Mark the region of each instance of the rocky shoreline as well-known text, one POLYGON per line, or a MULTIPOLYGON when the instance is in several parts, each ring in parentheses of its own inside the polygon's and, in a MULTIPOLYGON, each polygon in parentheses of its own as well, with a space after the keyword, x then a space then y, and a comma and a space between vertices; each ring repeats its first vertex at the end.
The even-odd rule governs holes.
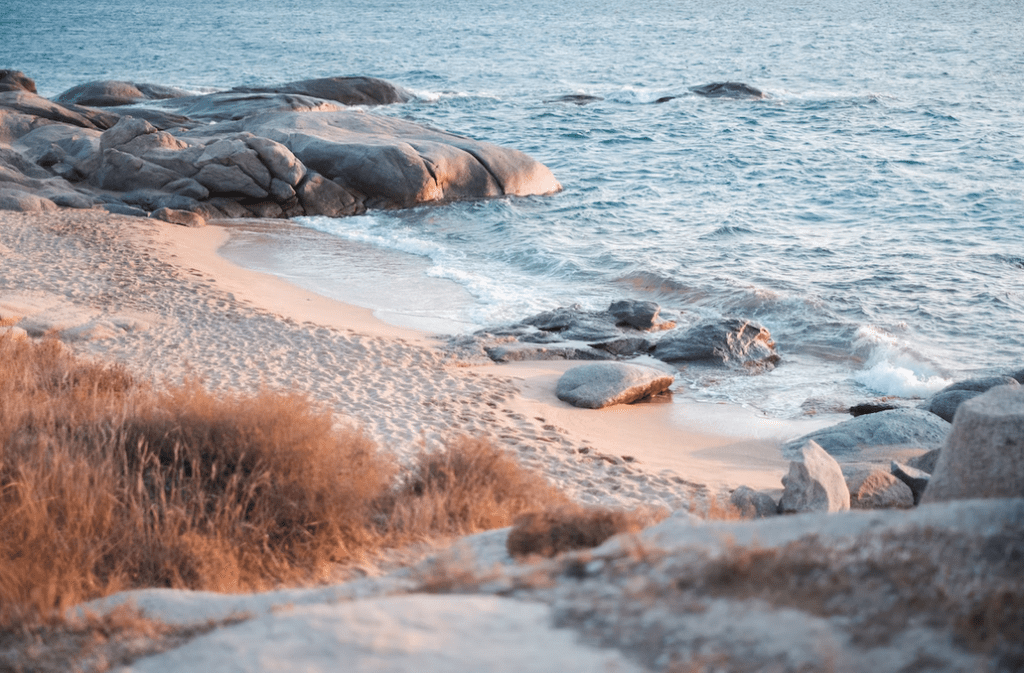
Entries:
POLYGON ((164 86, 116 81, 89 82, 64 92, 51 101, 37 95, 34 81, 19 71, 0 70, 0 209, 37 213, 58 208, 103 209, 116 214, 153 217, 188 226, 200 226, 212 218, 323 216, 340 217, 366 211, 469 199, 552 194, 562 188, 548 168, 522 153, 395 118, 369 114, 362 108, 408 101, 412 95, 383 80, 365 77, 334 77, 200 95, 164 86))

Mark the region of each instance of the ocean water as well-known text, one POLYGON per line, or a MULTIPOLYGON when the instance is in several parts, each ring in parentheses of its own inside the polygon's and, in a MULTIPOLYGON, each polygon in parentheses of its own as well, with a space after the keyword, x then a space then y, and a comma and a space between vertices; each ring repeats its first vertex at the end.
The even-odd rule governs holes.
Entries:
POLYGON ((923 397, 954 379, 1024 368, 1024 7, 1019 0, 878 2, 824 0, 820 2, 608 2, 452 0, 390 2, 255 0, 72 3, 55 0, 3 0, 0 7, 0 67, 24 70, 48 96, 89 80, 120 79, 178 86, 199 91, 337 75, 378 75, 418 94, 410 104, 373 109, 525 151, 549 166, 565 188, 560 194, 381 212, 340 220, 302 218, 308 236, 259 233, 239 238, 228 253, 320 291, 376 309, 387 319, 456 332, 525 317, 537 311, 574 303, 597 309, 619 298, 653 299, 685 321, 729 315, 755 319, 770 329, 783 361, 764 375, 682 370, 678 390, 684 397, 737 402, 783 418, 881 396, 923 397), (690 94, 689 87, 728 79, 764 89, 766 100, 706 99, 690 94), (602 98, 584 106, 551 100, 572 93, 602 98))

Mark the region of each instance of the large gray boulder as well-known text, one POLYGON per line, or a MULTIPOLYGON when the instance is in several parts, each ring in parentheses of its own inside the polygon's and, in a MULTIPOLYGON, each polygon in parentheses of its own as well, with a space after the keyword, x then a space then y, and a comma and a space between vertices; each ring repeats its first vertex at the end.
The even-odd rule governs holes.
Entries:
POLYGON ((1024 389, 1020 386, 998 386, 964 403, 959 409, 947 442, 940 453, 922 502, 937 502, 949 500, 973 498, 1024 498, 1024 389))
POLYGON ((575 406, 583 408, 598 409, 617 404, 629 404, 667 390, 674 381, 673 375, 651 367, 614 362, 603 362, 578 366, 568 370, 560 378, 556 387, 556 394, 558 398, 575 406))
POLYGON ((718 364, 737 364, 750 367, 772 368, 779 359, 769 332, 765 327, 750 321, 736 318, 727 318, 720 321, 704 322, 688 329, 676 330, 665 335, 655 347, 654 356, 666 362, 700 362, 718 364))
POLYGON ((887 446, 917 446, 928 448, 943 444, 949 432, 950 424, 932 413, 918 409, 894 409, 857 417, 808 434, 798 439, 783 444, 782 449, 784 454, 796 452, 807 440, 813 440, 833 455, 852 455, 864 447, 887 446))
POLYGON ((780 513, 835 512, 850 509, 850 494, 844 477, 838 462, 813 440, 806 442, 799 450, 800 460, 792 461, 788 474, 781 479, 785 490, 779 503, 780 513))

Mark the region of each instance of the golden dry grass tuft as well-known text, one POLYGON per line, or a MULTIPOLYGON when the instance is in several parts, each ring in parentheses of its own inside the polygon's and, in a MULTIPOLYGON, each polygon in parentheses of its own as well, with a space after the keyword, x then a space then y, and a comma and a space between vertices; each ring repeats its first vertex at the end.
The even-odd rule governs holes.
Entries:
POLYGON ((419 456, 407 477, 360 432, 334 429, 332 414, 301 396, 263 392, 253 395, 213 395, 194 382, 162 390, 135 382, 124 368, 79 360, 57 341, 33 342, 0 337, 0 573, 0 630, 59 623, 70 606, 124 589, 154 587, 247 591, 323 578, 337 564, 417 542, 507 526, 523 511, 567 504, 567 497, 486 439, 453 439, 445 451, 419 456))
POLYGON ((597 547, 611 537, 621 533, 635 533, 665 517, 668 512, 639 510, 630 511, 605 508, 594 508, 571 504, 539 511, 526 513, 517 518, 507 540, 507 549, 512 557, 525 557, 533 555, 551 557, 566 551, 597 547))

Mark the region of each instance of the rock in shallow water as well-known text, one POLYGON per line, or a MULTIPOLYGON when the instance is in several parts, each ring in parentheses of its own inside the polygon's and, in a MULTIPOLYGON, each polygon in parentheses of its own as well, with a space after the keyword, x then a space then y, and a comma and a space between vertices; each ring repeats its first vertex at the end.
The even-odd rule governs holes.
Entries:
POLYGON ((667 390, 675 380, 672 375, 651 367, 622 363, 606 362, 579 366, 565 372, 558 381, 556 388, 556 394, 558 398, 578 407, 596 409, 618 404, 629 404, 667 390))
POLYGON ((734 318, 727 318, 720 321, 702 323, 688 329, 670 332, 658 342, 653 353, 655 357, 666 362, 702 362, 718 364, 737 364, 749 367, 768 369, 773 368, 780 358, 775 351, 775 346, 767 329, 751 321, 734 318))

